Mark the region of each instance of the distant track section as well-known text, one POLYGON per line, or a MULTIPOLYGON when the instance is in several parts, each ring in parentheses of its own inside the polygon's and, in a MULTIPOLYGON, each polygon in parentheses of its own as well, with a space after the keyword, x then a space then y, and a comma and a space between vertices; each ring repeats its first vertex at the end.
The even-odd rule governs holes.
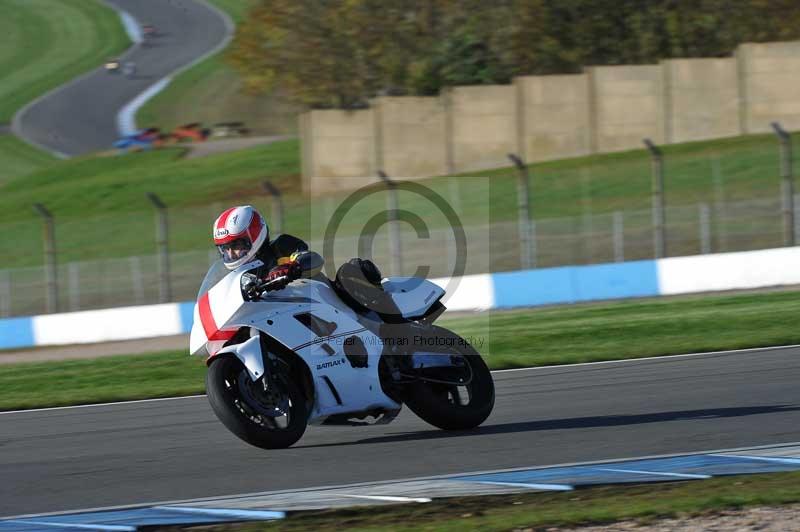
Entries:
POLYGON ((111 7, 126 12, 140 24, 148 24, 156 27, 157 35, 145 45, 141 43, 134 44, 119 60, 136 64, 136 74, 129 78, 119 73, 111 74, 99 68, 60 87, 29 104, 14 117, 13 133, 32 143, 60 155, 71 156, 109 149, 118 137, 117 115, 123 107, 155 83, 214 51, 227 42, 234 28, 228 17, 202 0, 105 0, 111 7))

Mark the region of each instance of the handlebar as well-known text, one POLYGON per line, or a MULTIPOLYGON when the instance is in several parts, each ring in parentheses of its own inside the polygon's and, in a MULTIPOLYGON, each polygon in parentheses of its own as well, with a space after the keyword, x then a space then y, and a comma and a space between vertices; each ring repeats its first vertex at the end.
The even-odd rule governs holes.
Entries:
POLYGON ((282 276, 273 280, 260 283, 255 286, 255 292, 259 295, 271 291, 277 290, 283 288, 291 279, 287 276, 282 276))

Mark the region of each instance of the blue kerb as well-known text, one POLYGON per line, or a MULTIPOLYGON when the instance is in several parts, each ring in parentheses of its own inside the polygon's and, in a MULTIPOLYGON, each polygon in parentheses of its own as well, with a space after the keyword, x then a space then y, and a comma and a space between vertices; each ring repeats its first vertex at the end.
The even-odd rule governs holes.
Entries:
POLYGON ((184 302, 178 304, 181 323, 182 333, 188 333, 192 330, 195 302, 184 302))
POLYGON ((461 476, 453 478, 460 481, 544 486, 549 485, 583 486, 598 484, 635 483, 676 480, 714 476, 794 471, 800 470, 800 461, 773 461, 737 456, 709 455, 694 455, 690 456, 623 461, 594 464, 546 468, 461 476))
POLYGON ((0 320, 0 349, 16 348, 23 347, 30 347, 35 345, 33 329, 33 319, 29 317, 19 318, 4 319, 0 320))
POLYGON ((82 527, 94 526, 98 530, 135 530, 139 527, 220 523, 232 521, 282 519, 286 513, 277 511, 174 506, 176 507, 152 507, 110 511, 88 512, 15 519, 0 520, 0 532, 20 532, 32 530, 42 530, 43 525, 52 530, 75 530, 75 525, 82 527))
POLYGON ((501 308, 569 303, 585 301, 654 296, 659 295, 659 287, 656 261, 635 261, 633 262, 584 266, 576 266, 498 273, 491 276, 494 287, 495 300, 494 308, 501 308))

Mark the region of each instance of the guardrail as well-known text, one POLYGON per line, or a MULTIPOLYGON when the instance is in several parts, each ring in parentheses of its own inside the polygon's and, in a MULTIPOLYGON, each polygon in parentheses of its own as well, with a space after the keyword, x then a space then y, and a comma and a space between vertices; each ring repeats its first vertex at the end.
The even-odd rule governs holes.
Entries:
MULTIPOLYGON (((652 260, 580 266, 572 266, 463 276, 446 303, 449 311, 481 310, 659 296, 800 284, 800 246, 754 251, 680 257, 652 260)), ((102 342, 183 334, 188 333, 192 326, 194 301, 44 315, 0 320, 0 349, 102 342)), ((442 286, 446 286, 449 279, 432 279, 442 286)))

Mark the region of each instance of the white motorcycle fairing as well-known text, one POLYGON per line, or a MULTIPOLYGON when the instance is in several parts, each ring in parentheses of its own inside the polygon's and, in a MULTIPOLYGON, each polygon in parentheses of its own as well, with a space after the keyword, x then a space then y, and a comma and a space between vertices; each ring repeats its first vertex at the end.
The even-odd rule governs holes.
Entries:
MULTIPOLYGON (((242 291, 242 274, 263 264, 256 260, 230 272, 199 297, 195 308, 190 343, 191 354, 209 354, 209 359, 229 353, 241 359, 253 381, 261 378, 266 370, 259 332, 264 333, 298 355, 306 365, 313 381, 314 400, 308 423, 320 423, 332 415, 371 411, 398 412, 401 406, 383 392, 378 375, 378 364, 384 345, 383 340, 362 324, 357 314, 340 299, 329 283, 320 280, 302 279, 294 281, 281 290, 266 293, 258 301, 245 301, 242 291), (366 352, 366 364, 355 364, 348 354, 354 344, 366 352), (250 328, 250 338, 242 343, 223 347, 243 327, 250 328)), ((397 289, 397 303, 404 315, 423 315, 445 292, 429 281, 416 281, 412 290, 406 279, 388 280, 388 287, 397 289)))

